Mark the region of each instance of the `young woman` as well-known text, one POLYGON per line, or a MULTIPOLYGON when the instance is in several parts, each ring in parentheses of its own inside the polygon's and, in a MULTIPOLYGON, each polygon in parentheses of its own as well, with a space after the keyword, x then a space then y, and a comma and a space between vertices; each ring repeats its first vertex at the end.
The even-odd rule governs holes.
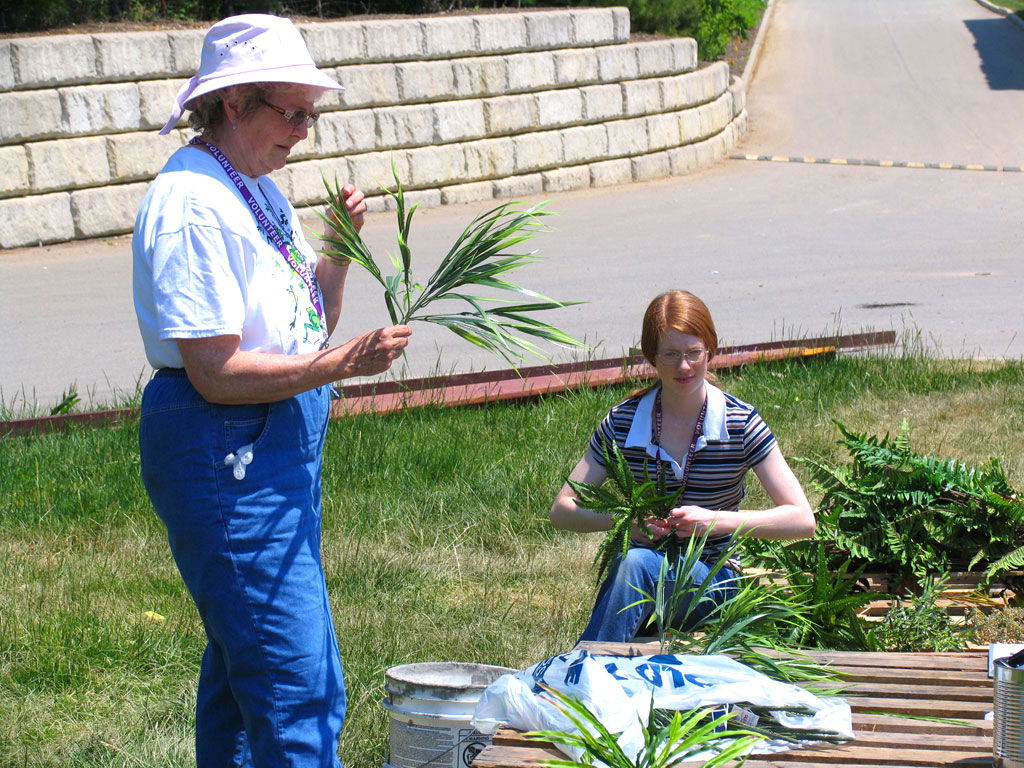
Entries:
MULTIPOLYGON (((706 304, 689 292, 674 289, 655 298, 646 310, 641 337, 641 351, 656 370, 660 382, 613 407, 592 435, 588 450, 569 476, 570 480, 598 485, 607 479, 604 446, 616 443, 638 481, 647 480, 647 472, 660 473, 669 492, 683 491, 678 504, 665 520, 648 520, 654 539, 636 527, 629 552, 614 563, 599 591, 590 621, 580 639, 625 642, 633 637, 651 611, 647 605, 633 605, 641 596, 638 590, 653 593, 666 552, 666 537, 682 540, 707 534, 704 551, 690 574, 670 573, 670 580, 698 584, 705 579, 735 532, 766 539, 793 539, 813 536, 815 519, 803 491, 778 447, 775 437, 753 407, 718 389, 708 378, 708 367, 717 350, 717 334, 706 304), (740 510, 747 470, 753 470, 775 506, 760 510, 740 510)), ((610 516, 580 507, 569 483, 564 484, 551 509, 549 518, 556 528, 585 532, 609 530, 612 522, 610 516)), ((724 601, 734 572, 728 564, 712 575, 716 598, 724 601)), ((710 612, 709 604, 691 613, 690 627, 710 612)))

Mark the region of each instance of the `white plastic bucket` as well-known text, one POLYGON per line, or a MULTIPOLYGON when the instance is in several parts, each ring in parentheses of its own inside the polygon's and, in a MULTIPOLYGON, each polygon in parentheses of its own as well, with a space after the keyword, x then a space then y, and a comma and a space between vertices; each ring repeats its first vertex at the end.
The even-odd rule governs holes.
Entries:
POLYGON ((473 760, 490 742, 490 737, 473 729, 470 719, 482 691, 501 676, 516 671, 505 667, 458 662, 426 662, 392 667, 386 671, 386 688, 388 695, 383 704, 390 717, 389 741, 390 761, 384 768, 469 768, 473 760))

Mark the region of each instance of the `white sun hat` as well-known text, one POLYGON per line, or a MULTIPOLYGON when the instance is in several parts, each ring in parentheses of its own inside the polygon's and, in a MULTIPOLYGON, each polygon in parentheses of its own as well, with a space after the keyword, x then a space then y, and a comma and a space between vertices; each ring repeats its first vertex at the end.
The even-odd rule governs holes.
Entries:
POLYGON ((159 134, 167 134, 178 122, 193 99, 216 90, 238 84, 258 82, 278 82, 312 86, 325 89, 341 90, 342 86, 317 68, 299 31, 289 19, 265 14, 243 14, 222 19, 209 29, 204 39, 199 70, 179 91, 170 118, 159 134))

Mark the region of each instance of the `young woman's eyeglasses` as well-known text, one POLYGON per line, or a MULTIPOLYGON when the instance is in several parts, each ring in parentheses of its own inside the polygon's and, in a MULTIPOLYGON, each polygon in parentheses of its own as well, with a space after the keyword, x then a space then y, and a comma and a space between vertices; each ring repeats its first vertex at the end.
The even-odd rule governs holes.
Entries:
POLYGON ((320 112, 314 112, 308 113, 302 110, 290 110, 281 108, 262 99, 262 104, 283 116, 286 121, 296 128, 302 125, 310 129, 320 116, 320 112))
POLYGON ((683 360, 692 365, 700 363, 705 357, 707 350, 703 348, 694 348, 683 351, 675 350, 660 351, 656 354, 656 358, 660 363, 668 365, 677 365, 683 360))

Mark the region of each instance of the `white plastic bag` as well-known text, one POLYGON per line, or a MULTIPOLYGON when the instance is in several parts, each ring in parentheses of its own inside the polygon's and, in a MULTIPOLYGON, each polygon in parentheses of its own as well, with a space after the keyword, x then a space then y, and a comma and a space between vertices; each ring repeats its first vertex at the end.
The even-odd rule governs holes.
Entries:
MULTIPOLYGON (((519 730, 554 730, 576 732, 569 720, 543 694, 541 684, 576 698, 596 715, 612 734, 620 732, 619 743, 625 753, 634 758, 643 746, 643 730, 652 707, 657 709, 684 710, 742 702, 773 708, 807 708, 815 714, 776 716, 787 727, 833 732, 841 738, 853 739, 851 708, 842 698, 819 698, 797 686, 776 681, 726 656, 661 655, 636 657, 599 656, 580 650, 548 658, 518 673, 501 677, 482 693, 471 722, 480 732, 493 733, 502 722, 519 730)), ((754 747, 753 753, 771 753, 794 747, 791 743, 782 740, 761 742, 754 747)), ((569 753, 576 760, 580 755, 569 753)))

